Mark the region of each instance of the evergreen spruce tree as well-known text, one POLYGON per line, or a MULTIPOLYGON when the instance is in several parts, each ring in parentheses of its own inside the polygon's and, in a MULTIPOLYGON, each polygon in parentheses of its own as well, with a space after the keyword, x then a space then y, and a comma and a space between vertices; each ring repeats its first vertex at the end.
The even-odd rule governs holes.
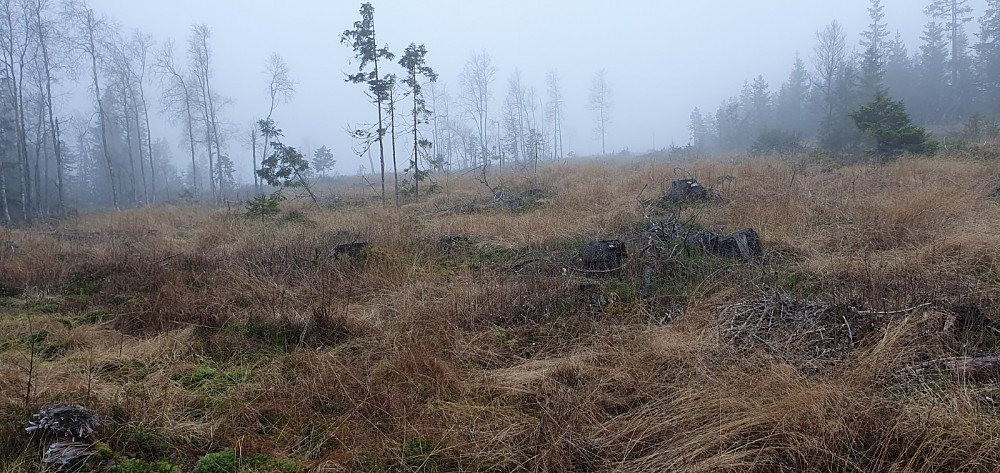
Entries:
POLYGON ((897 156, 903 153, 909 153, 930 155, 936 152, 938 145, 923 128, 914 125, 902 102, 893 100, 883 92, 877 92, 873 101, 862 107, 850 115, 859 130, 865 135, 874 140, 875 146, 871 151, 875 155, 883 158, 897 156))

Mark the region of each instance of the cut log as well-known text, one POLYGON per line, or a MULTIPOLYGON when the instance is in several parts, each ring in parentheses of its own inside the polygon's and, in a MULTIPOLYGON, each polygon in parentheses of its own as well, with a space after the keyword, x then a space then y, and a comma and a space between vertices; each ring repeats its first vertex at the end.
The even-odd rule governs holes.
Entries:
POLYGON ((1000 356, 983 356, 985 357, 965 358, 947 360, 943 362, 944 366, 953 376, 961 378, 980 380, 988 378, 994 378, 1000 375, 1000 356))

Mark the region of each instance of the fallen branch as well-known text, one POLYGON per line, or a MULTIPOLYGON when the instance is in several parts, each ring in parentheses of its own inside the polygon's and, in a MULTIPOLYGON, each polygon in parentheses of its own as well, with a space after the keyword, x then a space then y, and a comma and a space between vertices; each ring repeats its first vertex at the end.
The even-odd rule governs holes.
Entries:
POLYGON ((183 254, 184 253, 177 253, 168 256, 160 260, 153 264, 161 265, 174 258, 183 254))
POLYGON ((571 271, 584 274, 604 274, 617 272, 624 268, 625 264, 623 264, 615 268, 603 270, 591 270, 575 268, 570 266, 563 267, 564 271, 571 271))
POLYGON ((890 311, 881 311, 869 310, 861 311, 854 307, 849 307, 852 311, 859 315, 874 315, 878 316, 893 315, 911 312, 912 311, 923 307, 930 306, 932 302, 926 302, 909 308, 890 311))
POLYGON ((963 357, 936 359, 911 365, 905 370, 918 374, 922 374, 932 368, 943 368, 956 378, 981 378, 1000 375, 1000 356, 984 356, 982 357, 963 357))

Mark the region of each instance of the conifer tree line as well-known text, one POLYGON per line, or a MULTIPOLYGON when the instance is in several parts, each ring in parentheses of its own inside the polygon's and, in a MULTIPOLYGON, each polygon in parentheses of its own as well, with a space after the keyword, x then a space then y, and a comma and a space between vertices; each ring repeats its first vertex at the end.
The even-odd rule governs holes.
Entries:
POLYGON ((886 12, 881 0, 870 0, 868 11, 870 22, 859 38, 850 39, 836 19, 818 31, 811 52, 795 56, 786 80, 775 89, 761 76, 745 81, 739 94, 724 100, 714 113, 696 107, 690 114, 690 148, 698 152, 747 150, 765 153, 792 153, 802 151, 806 142, 835 156, 857 156, 864 152, 865 143, 851 115, 873 101, 889 98, 902 103, 915 123, 928 128, 946 130, 960 127, 977 133, 998 133, 995 119, 1000 113, 1000 0, 987 0, 984 11, 976 12, 967 0, 921 0, 926 20, 918 47, 910 48, 885 20, 886 12))

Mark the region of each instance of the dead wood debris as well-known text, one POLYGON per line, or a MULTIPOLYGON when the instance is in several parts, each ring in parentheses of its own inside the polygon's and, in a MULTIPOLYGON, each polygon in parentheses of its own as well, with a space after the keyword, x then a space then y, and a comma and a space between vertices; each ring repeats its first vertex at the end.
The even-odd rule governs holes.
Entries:
POLYGON ((42 408, 38 413, 33 415, 26 432, 43 445, 48 444, 41 461, 49 471, 65 471, 78 470, 94 453, 93 433, 98 425, 98 417, 81 405, 59 404, 42 408))
POLYGON ((746 351, 763 348, 773 355, 788 361, 803 360, 811 367, 819 367, 820 361, 851 350, 869 333, 880 325, 871 319, 879 316, 865 317, 847 306, 799 299, 776 292, 771 292, 730 305, 720 312, 721 338, 731 343, 738 349, 746 351))
POLYGON ((685 221, 681 222, 676 214, 671 214, 661 222, 651 224, 646 233, 650 245, 657 244, 661 246, 665 243, 681 241, 687 250, 693 248, 708 253, 739 260, 752 262, 757 261, 763 256, 762 242, 757 232, 751 228, 745 228, 728 234, 724 234, 703 230, 694 230, 694 216, 685 221))
POLYGON ((514 213, 524 212, 543 207, 545 202, 537 199, 545 193, 541 189, 533 188, 520 193, 506 190, 494 190, 492 199, 476 199, 471 202, 457 205, 448 208, 440 209, 430 215, 457 214, 467 215, 500 210, 504 210, 514 213))

